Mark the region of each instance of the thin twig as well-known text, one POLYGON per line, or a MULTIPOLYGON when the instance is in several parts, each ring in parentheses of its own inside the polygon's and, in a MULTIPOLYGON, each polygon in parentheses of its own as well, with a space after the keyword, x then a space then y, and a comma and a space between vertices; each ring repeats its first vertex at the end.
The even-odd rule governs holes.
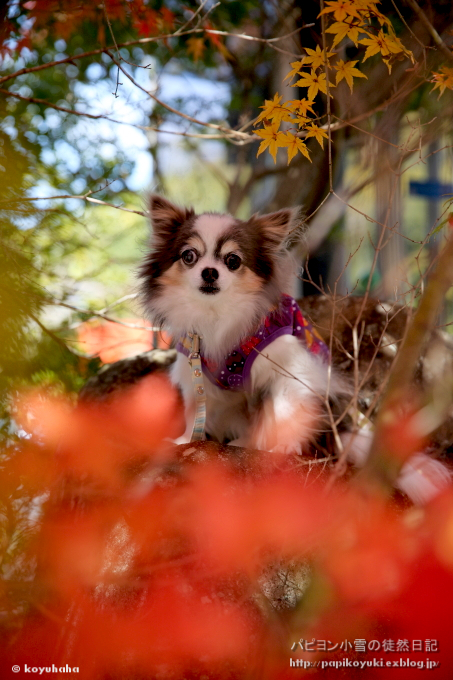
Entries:
POLYGON ((0 204, 4 203, 25 202, 62 199, 76 199, 85 200, 92 203, 103 205, 127 212, 137 214, 144 217, 148 217, 148 212, 129 209, 123 207, 109 202, 94 198, 86 194, 82 195, 59 195, 35 197, 27 197, 15 199, 9 199, 0 201, 0 204))
MULTIPOLYGON (((94 119, 98 119, 107 118, 102 114, 92 114, 85 112, 81 112, 71 109, 60 106, 39 98, 31 97, 27 97, 15 92, 1 88, 0 89, 0 93, 4 94, 20 100, 25 101, 32 103, 41 104, 59 111, 70 114, 77 115, 94 119)), ((116 120, 111 122, 117 122, 116 120)))
POLYGON ((251 41, 264 43, 268 44, 272 44, 279 41, 285 40, 290 37, 300 32, 304 29, 316 25, 313 23, 309 23, 311 24, 306 24, 294 30, 287 34, 273 38, 268 39, 264 38, 260 38, 242 33, 234 33, 223 31, 211 29, 204 29, 206 33, 210 33, 223 36, 239 38, 251 41))
POLYGON ((147 326, 141 324, 125 322, 104 313, 103 310, 98 311, 80 308, 63 301, 53 300, 48 300, 47 304, 66 308, 81 314, 86 315, 87 319, 94 318, 100 318, 106 321, 114 323, 129 328, 137 330, 143 330, 153 332, 161 331, 161 327, 147 326))
MULTIPOLYGON (((189 28, 189 27, 194 21, 199 16, 206 5, 208 0, 202 0, 199 5, 199 6, 186 23, 182 26, 180 30, 184 31, 189 28)), ((209 11, 212 12, 212 10, 218 7, 220 3, 216 3, 213 7, 211 7, 209 11)))
POLYGON ((332 160, 331 117, 330 89, 329 76, 327 57, 326 30, 325 32, 325 15, 322 13, 324 9, 324 0, 321 0, 320 6, 321 10, 321 22, 322 40, 324 60, 324 70, 326 78, 327 120, 328 144, 328 156, 329 178, 329 191, 333 192, 332 160))
POLYGON ((395 9, 401 20, 404 24, 412 36, 418 43, 422 48, 422 49, 425 54, 426 47, 419 39, 405 20, 396 3, 395 0, 392 0, 392 3, 395 9))

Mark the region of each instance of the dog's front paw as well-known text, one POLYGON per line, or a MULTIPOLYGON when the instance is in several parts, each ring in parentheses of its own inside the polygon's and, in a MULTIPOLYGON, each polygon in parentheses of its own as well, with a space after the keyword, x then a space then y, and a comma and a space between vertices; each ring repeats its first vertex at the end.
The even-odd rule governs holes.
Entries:
POLYGON ((301 455, 308 443, 319 415, 317 408, 317 403, 304 403, 302 406, 288 402, 286 398, 275 398, 273 402, 268 401, 264 403, 262 410, 252 429, 251 437, 253 448, 283 455, 296 454, 301 455))
POLYGON ((302 443, 293 443, 287 444, 279 444, 270 449, 270 452, 283 455, 302 455, 302 443))
POLYGON ((240 437, 238 438, 228 442, 228 445, 231 446, 246 448, 248 447, 250 443, 248 439, 245 437, 240 437))
POLYGON ((191 439, 191 435, 190 435, 185 434, 175 439, 167 438, 164 440, 175 445, 180 445, 190 443, 191 439))

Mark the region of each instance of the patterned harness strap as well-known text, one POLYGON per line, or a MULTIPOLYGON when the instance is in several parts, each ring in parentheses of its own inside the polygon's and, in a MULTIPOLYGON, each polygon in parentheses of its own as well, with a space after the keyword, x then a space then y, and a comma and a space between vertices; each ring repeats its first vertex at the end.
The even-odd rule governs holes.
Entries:
MULTIPOLYGON (((191 442, 196 441, 201 441, 206 439, 205 431, 206 421, 206 397, 200 351, 200 342, 201 336, 195 333, 188 333, 191 343, 191 348, 188 356, 188 360, 191 370, 194 394, 196 407, 194 423, 191 438, 191 442)), ((374 426, 370 419, 363 414, 360 410, 350 406, 348 412, 359 430, 373 432, 374 426)))
POLYGON ((319 355, 324 361, 329 361, 330 355, 328 348, 311 324, 304 318, 295 300, 290 296, 282 294, 279 305, 272 309, 253 335, 245 339, 226 356, 221 363, 217 365, 203 357, 200 352, 200 341, 202 337, 196 333, 189 333, 178 341, 176 349, 188 357, 192 378, 196 409, 191 441, 205 440, 206 410, 206 397, 203 374, 217 387, 234 391, 246 389, 249 383, 252 364, 257 355, 279 336, 288 334, 297 337, 311 353, 319 355))

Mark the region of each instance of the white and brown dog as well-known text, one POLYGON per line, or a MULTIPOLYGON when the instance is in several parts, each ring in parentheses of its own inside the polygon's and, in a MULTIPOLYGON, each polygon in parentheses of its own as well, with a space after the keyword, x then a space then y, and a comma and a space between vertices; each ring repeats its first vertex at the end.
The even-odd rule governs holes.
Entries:
MULTIPOLYGON (((171 373, 172 381, 180 387, 184 398, 187 428, 179 443, 190 442, 196 407, 191 369, 188 360, 190 349, 189 337, 195 333, 201 338, 200 350, 207 406, 206 432, 217 441, 282 453, 301 453, 316 429, 327 402, 342 393, 343 381, 329 368, 328 349, 288 294, 294 272, 293 262, 287 247, 288 238, 295 228, 294 210, 286 209, 241 221, 229 215, 210 213, 196 215, 192 209, 181 208, 154 194, 150 202, 152 229, 151 249, 141 266, 142 292, 148 314, 154 323, 166 328, 175 338, 179 338, 177 359, 171 373)), ((403 468, 398 485, 416 501, 426 501, 449 482, 449 472, 439 463, 423 454, 419 454, 403 468)), ((350 460, 360 464, 369 446, 369 434, 361 433, 354 444, 348 443, 350 460)))

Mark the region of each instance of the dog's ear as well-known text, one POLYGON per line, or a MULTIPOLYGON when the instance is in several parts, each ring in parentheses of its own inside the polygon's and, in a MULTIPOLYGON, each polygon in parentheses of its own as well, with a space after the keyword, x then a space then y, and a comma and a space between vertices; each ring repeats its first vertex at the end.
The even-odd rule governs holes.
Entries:
POLYGON ((295 226, 295 218, 297 213, 297 209, 283 209, 278 211, 260 216, 256 215, 252 217, 253 224, 259 228, 270 249, 280 250, 287 241, 291 232, 295 226))
POLYGON ((154 193, 150 198, 150 214, 153 231, 153 239, 159 241, 167 241, 175 235, 184 222, 195 215, 193 209, 181 208, 175 205, 166 199, 154 193))

